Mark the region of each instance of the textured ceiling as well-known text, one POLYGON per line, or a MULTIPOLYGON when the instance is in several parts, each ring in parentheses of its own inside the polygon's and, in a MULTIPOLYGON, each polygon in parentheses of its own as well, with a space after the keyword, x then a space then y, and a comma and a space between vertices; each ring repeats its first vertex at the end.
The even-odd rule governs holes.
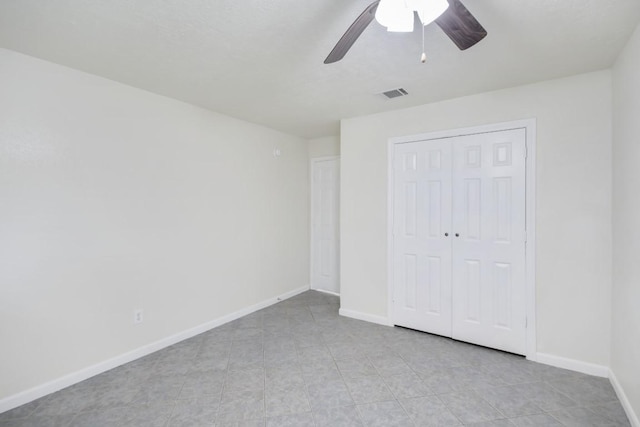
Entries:
POLYGON ((484 41, 465 52, 459 51, 435 24, 426 28, 427 64, 420 64, 421 36, 418 31, 408 34, 388 33, 374 21, 342 61, 324 66, 323 60, 353 20, 373 0, 272 0, 1 0, 0 5, 0 46, 101 76, 307 138, 338 134, 341 119, 606 68, 610 66, 640 19, 640 0, 461 0, 490 33, 484 41), (387 101, 377 93, 403 86, 411 96, 387 101))

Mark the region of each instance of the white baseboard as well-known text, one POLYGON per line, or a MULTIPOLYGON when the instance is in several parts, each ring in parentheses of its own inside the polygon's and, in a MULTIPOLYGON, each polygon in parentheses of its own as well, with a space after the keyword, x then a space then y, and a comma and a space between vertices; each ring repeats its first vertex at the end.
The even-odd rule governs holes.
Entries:
POLYGON ((537 353, 536 358, 537 362, 560 368, 566 369, 595 376, 607 378, 609 377, 609 367, 602 365, 594 364, 587 362, 566 358, 559 356, 543 353, 537 353))
POLYGON ((615 391, 627 416, 632 427, 640 427, 640 420, 638 416, 635 412, 629 400, 617 378, 612 370, 610 370, 609 375, 610 380, 615 391))
POLYGON ((340 297, 340 293, 338 293, 331 291, 312 287, 310 289, 315 291, 332 295, 340 297))
POLYGON ((308 285, 268 299, 253 305, 173 335, 143 346, 131 351, 67 375, 0 400, 0 414, 17 407, 102 373, 114 368, 130 362, 219 326, 247 315, 309 290, 308 285))
MULTIPOLYGON (((245 314, 242 314, 231 320, 234 320, 243 316, 267 307, 284 300, 293 297, 309 290, 310 290, 309 284, 305 286, 301 287, 285 293, 279 296, 262 302, 253 306, 249 308, 252 310, 245 314), (254 309, 252 308, 257 306, 262 305, 261 307, 254 309)), ((237 312, 232 314, 234 315, 239 312, 237 312)))
POLYGON ((369 322, 386 326, 393 326, 387 317, 379 316, 340 308, 338 313, 342 316, 369 322))

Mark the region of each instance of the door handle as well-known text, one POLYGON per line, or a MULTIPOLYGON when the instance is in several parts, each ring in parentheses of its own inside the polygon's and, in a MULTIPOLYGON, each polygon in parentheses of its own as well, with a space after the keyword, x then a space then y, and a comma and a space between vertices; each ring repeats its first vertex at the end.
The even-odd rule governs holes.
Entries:
POLYGON ((446 231, 444 235, 447 237, 449 236, 449 233, 447 232, 446 231))
POLYGON ((459 233, 455 233, 455 236, 458 237, 459 237, 459 233))

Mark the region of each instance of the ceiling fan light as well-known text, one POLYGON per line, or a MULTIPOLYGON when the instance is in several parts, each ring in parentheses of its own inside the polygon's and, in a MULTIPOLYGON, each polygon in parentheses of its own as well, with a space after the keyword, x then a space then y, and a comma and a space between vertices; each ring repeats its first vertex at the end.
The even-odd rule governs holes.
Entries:
POLYGON ((414 28, 414 11, 407 10, 408 13, 404 13, 401 15, 395 20, 387 27, 387 31, 392 32, 412 32, 414 28))
POLYGON ((449 6, 449 2, 446 0, 412 0, 414 9, 416 10, 421 21, 423 25, 427 25, 435 20, 446 11, 449 6))
POLYGON ((375 17, 377 22, 386 27, 387 27, 387 31, 398 32, 413 32, 414 19, 413 10, 408 8, 404 0, 381 0, 376 11, 375 17))

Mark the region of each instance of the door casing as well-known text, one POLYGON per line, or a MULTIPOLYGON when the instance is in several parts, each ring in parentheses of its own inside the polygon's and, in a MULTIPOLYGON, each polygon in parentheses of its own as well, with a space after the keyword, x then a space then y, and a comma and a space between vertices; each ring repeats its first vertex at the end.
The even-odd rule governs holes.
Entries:
POLYGON ((528 360, 536 361, 536 314, 535 247, 536 237, 535 224, 536 202, 535 194, 536 148, 536 119, 531 119, 521 120, 463 128, 390 138, 387 147, 387 173, 388 179, 387 198, 387 279, 388 297, 387 314, 390 325, 394 325, 393 312, 393 300, 394 296, 393 281, 394 273, 393 268, 393 228, 394 220, 393 216, 394 184, 393 180, 394 150, 395 144, 440 139, 500 131, 519 129, 525 129, 526 147, 527 154, 525 170, 526 192, 525 198, 526 232, 525 255, 526 319, 526 356, 528 360))

